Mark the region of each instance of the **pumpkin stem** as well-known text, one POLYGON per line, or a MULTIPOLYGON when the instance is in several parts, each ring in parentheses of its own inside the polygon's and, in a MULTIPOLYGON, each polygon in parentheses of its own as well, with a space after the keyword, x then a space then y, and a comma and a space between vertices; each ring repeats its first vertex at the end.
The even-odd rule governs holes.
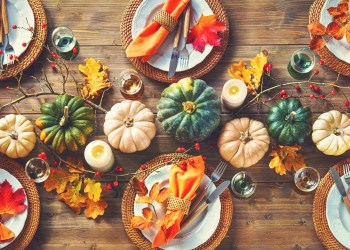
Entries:
POLYGON ((8 135, 12 138, 10 139, 17 140, 18 138, 18 133, 15 131, 10 132, 8 135))
POLYGON ((127 128, 129 127, 133 127, 133 122, 134 122, 133 118, 127 118, 129 117, 126 118, 123 120, 127 128))
POLYGON ((333 131, 333 133, 337 136, 343 135, 344 133, 344 131, 340 128, 335 128, 333 131))
POLYGON ((60 126, 62 127, 68 122, 69 114, 68 106, 65 106, 64 109, 63 117, 61 119, 59 123, 60 126))
POLYGON ((293 111, 288 115, 286 116, 285 120, 289 122, 293 122, 295 117, 296 113, 297 112, 293 111))
POLYGON ((253 140, 253 139, 250 134, 249 131, 244 131, 246 132, 240 132, 240 137, 239 139, 245 144, 252 140, 253 140))
POLYGON ((182 104, 185 112, 190 113, 188 114, 192 114, 195 111, 196 107, 196 106, 193 102, 189 101, 185 101, 187 102, 183 102, 182 104))

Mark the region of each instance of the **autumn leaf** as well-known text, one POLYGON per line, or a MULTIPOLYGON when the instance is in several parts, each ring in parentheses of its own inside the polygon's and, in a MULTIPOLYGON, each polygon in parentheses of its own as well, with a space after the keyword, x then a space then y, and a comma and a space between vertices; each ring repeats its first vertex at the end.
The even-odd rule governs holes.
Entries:
POLYGON ((83 181, 79 180, 76 185, 72 185, 67 187, 67 191, 63 193, 59 194, 58 200, 63 201, 77 213, 75 214, 80 214, 81 212, 81 208, 85 207, 85 205, 86 197, 81 194, 80 195, 80 191, 82 186, 82 182, 83 181))
POLYGON ((347 17, 348 17, 346 13, 342 13, 342 14, 337 15, 333 17, 333 21, 336 22, 343 24, 344 23, 347 21, 347 17))
POLYGON ((101 199, 97 201, 96 202, 90 199, 87 199, 86 201, 86 205, 85 214, 87 218, 91 218, 96 219, 98 215, 103 215, 105 210, 108 206, 108 204, 102 199, 101 199))
POLYGON ((85 170, 82 159, 81 159, 77 157, 68 156, 66 159, 67 163, 68 163, 67 166, 70 173, 80 173, 85 170), (71 165, 78 169, 79 170, 77 170, 69 166, 71 165))
POLYGON ((316 36, 314 37, 313 37, 310 43, 309 48, 312 50, 316 51, 323 48, 324 47, 326 43, 325 42, 322 38, 323 37, 316 36))
POLYGON ((292 168, 296 171, 306 165, 304 155, 297 153, 301 148, 302 147, 298 145, 294 146, 284 146, 278 145, 271 151, 272 152, 268 155, 273 157, 274 158, 270 161, 269 166, 272 170, 273 167, 277 173, 281 175, 285 175, 287 170, 291 172, 292 168))
POLYGON ((313 35, 321 35, 319 36, 325 35, 326 31, 326 27, 322 24, 318 22, 316 23, 312 23, 308 24, 307 29, 308 27, 309 32, 313 35))
POLYGON ((45 189, 49 192, 55 189, 56 189, 57 193, 59 194, 65 191, 66 187, 68 183, 71 183, 79 179, 79 175, 66 172, 61 168, 57 168, 56 172, 54 173, 51 172, 47 180, 45 180, 44 185, 45 189))
POLYGON ((138 198, 135 202, 138 203, 152 203, 153 200, 158 201, 156 202, 161 203, 168 199, 169 193, 169 189, 167 188, 162 188, 164 189, 160 190, 160 185, 157 181, 152 187, 150 191, 149 196, 145 195, 138 198))
POLYGON ((170 192, 169 188, 163 188, 159 193, 157 197, 155 199, 158 203, 162 203, 168 199, 170 192))
POLYGON ((339 3, 337 7, 337 8, 340 13, 344 13, 348 11, 349 10, 349 6, 348 3, 339 3))
POLYGON ((81 87, 80 91, 82 96, 86 99, 90 100, 94 100, 101 96, 104 90, 109 89, 112 85, 108 78, 108 67, 101 64, 101 62, 93 58, 85 58, 86 65, 79 65, 79 69, 81 73, 85 75, 84 79, 85 83, 81 87))
POLYGON ((217 20, 217 14, 206 16, 202 15, 196 25, 191 28, 189 32, 187 42, 188 44, 193 43, 193 49, 202 53, 205 49, 205 45, 208 44, 212 46, 220 46, 221 39, 217 33, 226 31, 227 28, 224 22, 217 20))
POLYGON ((336 22, 332 22, 330 23, 329 23, 326 30, 328 35, 333 37, 338 40, 342 39, 345 33, 345 27, 340 24, 336 22))
POLYGON ((85 185, 84 192, 87 193, 89 199, 93 200, 95 202, 99 201, 101 196, 102 191, 101 184, 100 182, 96 182, 95 180, 88 178, 87 177, 84 181, 85 185))
POLYGON ((140 184, 142 183, 135 177, 133 177, 132 180, 132 185, 134 188, 136 192, 139 196, 144 196, 148 194, 148 190, 146 186, 145 187, 144 183, 140 184))
POLYGON ((156 182, 152 187, 150 191, 149 197, 153 200, 155 200, 157 197, 160 191, 160 186, 159 182, 156 182))
POLYGON ((175 223, 182 215, 181 211, 178 210, 174 211, 168 210, 166 213, 166 215, 164 219, 164 225, 166 229, 168 229, 175 224, 175 223))
POLYGON ((334 16, 342 14, 342 12, 336 7, 331 7, 327 9, 328 13, 332 16, 334 16))
POLYGON ((138 229, 143 230, 152 226, 153 225, 152 216, 152 212, 150 208, 147 207, 142 209, 143 217, 139 216, 134 216, 131 220, 131 226, 134 228, 138 229))
POLYGON ((0 215, 3 214, 8 214, 15 215, 20 213, 24 211, 27 207, 24 203, 26 196, 23 188, 20 188, 13 192, 12 187, 12 185, 5 179, 3 183, 0 186, 0 215))

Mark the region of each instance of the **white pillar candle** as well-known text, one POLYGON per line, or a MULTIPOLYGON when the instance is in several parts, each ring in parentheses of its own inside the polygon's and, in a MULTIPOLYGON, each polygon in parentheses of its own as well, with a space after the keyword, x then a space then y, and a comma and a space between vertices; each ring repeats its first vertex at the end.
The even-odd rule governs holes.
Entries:
POLYGON ((247 95, 247 88, 244 82, 238 79, 232 79, 228 81, 224 84, 224 85, 221 96, 221 101, 224 106, 228 109, 235 109, 241 106, 243 103, 247 95))
POLYGON ((107 172, 111 170, 113 166, 114 162, 114 156, 111 147, 105 142, 100 140, 96 140, 91 142, 86 146, 84 153, 84 156, 86 161, 90 166, 93 170, 101 172, 107 172))

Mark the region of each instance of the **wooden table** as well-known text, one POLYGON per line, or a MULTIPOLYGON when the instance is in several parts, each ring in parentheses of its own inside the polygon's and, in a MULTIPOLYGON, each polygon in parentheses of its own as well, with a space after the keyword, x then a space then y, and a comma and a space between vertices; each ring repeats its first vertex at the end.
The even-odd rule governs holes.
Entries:
MULTIPOLYGON (((291 176, 280 176, 268 167, 269 157, 265 156, 259 163, 246 171, 258 181, 257 190, 251 198, 244 200, 234 199, 234 211, 232 225, 219 249, 319 249, 323 248, 314 231, 312 216, 312 208, 314 194, 302 194, 295 190, 291 176)), ((232 63, 253 57, 262 49, 269 50, 269 60, 273 65, 272 75, 283 82, 292 80, 286 69, 290 56, 295 49, 307 46, 310 40, 306 27, 308 20, 308 11, 312 1, 302 0, 257 0, 222 0, 230 18, 231 34, 228 49, 219 64, 208 74, 202 78, 220 94, 223 85, 229 78, 227 70, 232 63)), ((67 25, 73 29, 81 47, 80 54, 73 62, 76 78, 83 80, 77 69, 85 57, 95 57, 110 68, 110 79, 114 82, 122 70, 133 67, 128 60, 120 43, 120 18, 129 0, 88 0, 62 1, 43 0, 49 22, 50 32, 56 26, 67 25)), ((42 185, 38 185, 41 199, 42 214, 39 229, 29 249, 136 249, 135 245, 131 242, 125 233, 121 219, 121 199, 126 179, 117 193, 107 194, 108 207, 104 216, 95 220, 86 219, 84 215, 77 215, 63 203, 58 201, 54 192, 47 193, 42 185)), ((157 122, 157 135, 148 149, 142 152, 131 155, 116 152, 117 164, 127 171, 134 171, 143 163, 161 154, 172 152, 180 145, 162 130, 159 122, 157 122)), ((318 169, 323 177, 331 165, 350 156, 349 152, 339 157, 328 157, 319 152, 310 140, 302 148, 307 164, 318 169)), ((143 77, 145 85, 145 92, 142 101, 156 113, 156 104, 166 84, 143 77)), ((33 120, 38 116, 40 103, 53 99, 42 98, 26 100, 16 106, 18 111, 33 120)), ((216 150, 210 150, 210 144, 215 145, 220 128, 202 145, 203 152, 207 157, 208 164, 215 165, 221 160, 216 150)), ((46 55, 42 55, 36 64, 25 75, 39 75, 43 67, 47 71, 50 80, 56 81, 59 76, 50 69, 50 64, 46 62, 46 55)), ((324 111, 331 109, 325 102, 304 98, 303 103, 311 107, 315 118, 324 111)), ((113 104, 124 100, 115 84, 113 90, 108 93, 103 105, 108 110, 113 104)), ((247 116, 264 121, 268 107, 264 106, 258 114, 256 106, 247 110, 240 116, 247 116)), ((316 77, 321 81, 334 81, 337 75, 325 67, 320 67, 320 75, 316 77)), ((95 134, 91 139, 107 140, 102 131, 104 117, 101 113, 97 118, 98 127, 95 134)), ((15 86, 15 81, 4 81, 0 91, 1 103, 9 100, 9 92, 4 89, 6 85, 15 86)), ((332 102, 344 107, 345 97, 339 94, 332 97, 332 102)), ((34 81, 25 77, 23 88, 39 88, 34 81)), ((227 179, 231 179, 238 169, 229 168, 223 176, 227 179)), ((12 107, 1 111, 1 117, 6 114, 16 112, 12 107)), ((225 111, 222 114, 222 123, 230 119, 229 113, 225 111)), ((340 76, 340 84, 349 84, 349 79, 340 76)), ((38 145, 32 156, 43 150, 38 145)), ((69 83, 68 90, 74 92, 74 86, 69 83)), ((270 81, 266 84, 270 86, 276 84, 270 81)), ((321 88, 330 93, 330 88, 321 88)), ((295 91, 292 86, 286 90, 295 91)), ((344 94, 349 95, 349 89, 344 94)), ((309 93, 308 86, 304 86, 309 93)))

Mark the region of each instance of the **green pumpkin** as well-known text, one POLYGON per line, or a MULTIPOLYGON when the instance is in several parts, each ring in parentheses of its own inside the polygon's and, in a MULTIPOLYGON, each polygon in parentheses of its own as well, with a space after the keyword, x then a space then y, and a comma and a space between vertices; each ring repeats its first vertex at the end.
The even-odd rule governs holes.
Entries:
POLYGON ((67 94, 56 96, 55 102, 42 104, 41 109, 42 115, 36 119, 36 126, 42 130, 40 134, 40 140, 47 144, 51 145, 56 152, 60 154, 67 149, 71 151, 77 151, 79 146, 84 146, 86 143, 86 138, 93 132, 94 128, 93 122, 94 118, 94 113, 91 108, 84 106, 84 101, 80 96, 72 97, 67 94))
POLYGON ((210 136, 220 123, 220 112, 221 104, 213 88, 207 85, 205 81, 198 79, 194 80, 190 78, 186 78, 172 84, 164 90, 157 105, 158 112, 157 117, 161 123, 164 130, 168 133, 174 135, 175 139, 180 142, 187 143, 198 141, 201 141, 210 136))
POLYGON ((267 117, 268 131, 271 136, 277 139, 279 143, 283 145, 302 144, 307 136, 309 136, 311 132, 311 125, 312 113, 308 107, 303 107, 299 100, 294 98, 292 99, 282 99, 274 106, 269 109, 269 113, 267 117))

